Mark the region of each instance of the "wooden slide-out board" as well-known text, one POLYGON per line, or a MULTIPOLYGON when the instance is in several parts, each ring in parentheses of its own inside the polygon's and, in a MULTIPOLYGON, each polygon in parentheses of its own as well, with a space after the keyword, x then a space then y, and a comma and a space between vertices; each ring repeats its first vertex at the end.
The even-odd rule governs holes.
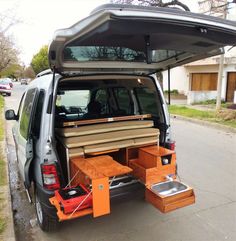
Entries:
POLYGON ((72 215, 70 214, 66 214, 61 211, 60 205, 58 201, 55 196, 49 199, 49 200, 52 205, 57 209, 57 215, 60 222, 68 220, 73 219, 87 215, 91 214, 93 213, 93 209, 92 208, 88 208, 81 210, 80 210, 76 212, 72 215))

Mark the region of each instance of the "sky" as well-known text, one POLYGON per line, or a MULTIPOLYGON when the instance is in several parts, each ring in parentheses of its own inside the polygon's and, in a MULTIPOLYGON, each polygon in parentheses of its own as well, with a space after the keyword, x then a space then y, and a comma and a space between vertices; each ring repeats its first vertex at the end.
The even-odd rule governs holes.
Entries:
MULTIPOLYGON (((13 36, 17 46, 20 50, 20 58, 26 67, 29 65, 34 54, 36 54, 43 45, 49 44, 55 30, 68 27, 72 25, 88 15, 93 9, 102 4, 109 3, 111 0, 0 0, 0 15, 5 15, 8 11, 10 16, 14 16, 22 22, 12 27, 8 32, 13 36)), ((180 0, 189 6, 191 11, 196 12, 198 9, 198 0, 180 0)))

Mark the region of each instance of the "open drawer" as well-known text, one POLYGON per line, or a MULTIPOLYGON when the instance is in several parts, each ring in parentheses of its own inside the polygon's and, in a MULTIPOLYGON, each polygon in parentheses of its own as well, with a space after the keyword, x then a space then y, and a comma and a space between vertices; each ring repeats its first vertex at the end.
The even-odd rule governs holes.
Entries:
POLYGON ((185 206, 195 203, 195 197, 194 192, 192 188, 180 182, 174 180, 174 181, 161 182, 161 183, 154 184, 149 187, 146 188, 145 195, 146 201, 151 203, 152 204, 163 213, 166 213, 185 206))

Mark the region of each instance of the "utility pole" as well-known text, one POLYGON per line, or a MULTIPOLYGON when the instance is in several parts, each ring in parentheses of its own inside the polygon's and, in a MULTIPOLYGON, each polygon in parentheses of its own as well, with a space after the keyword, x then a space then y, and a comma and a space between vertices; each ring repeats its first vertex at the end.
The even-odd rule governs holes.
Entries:
MULTIPOLYGON (((216 111, 219 111, 221 107, 221 100, 222 84, 223 75, 224 61, 224 54, 222 54, 220 55, 219 66, 218 74, 217 87, 217 92, 216 107, 216 111)), ((227 15, 227 0, 224 2, 226 2, 223 10, 223 19, 226 19, 227 15)))
MULTIPOLYGON (((200 0, 199 3, 200 12, 202 13, 211 15, 225 19, 226 19, 227 15, 227 8, 228 4, 227 0, 200 0)), ((221 106, 221 102, 222 82, 223 75, 224 61, 224 54, 221 54, 219 60, 218 78, 217 81, 217 90, 216 107, 216 111, 220 110, 221 106)))

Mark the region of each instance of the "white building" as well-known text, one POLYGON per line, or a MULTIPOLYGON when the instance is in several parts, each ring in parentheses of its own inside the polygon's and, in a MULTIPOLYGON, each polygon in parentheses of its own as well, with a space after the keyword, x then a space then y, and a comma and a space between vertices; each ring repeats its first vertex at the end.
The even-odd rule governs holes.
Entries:
MULTIPOLYGON (((217 93, 217 83, 219 64, 219 56, 213 57, 191 63, 187 64, 183 66, 171 69, 170 74, 170 90, 177 89, 181 93, 186 95, 187 97, 188 104, 205 100, 216 99, 217 93)), ((221 95, 222 99, 229 102, 233 102, 234 97, 234 93, 236 90, 236 47, 232 48, 228 47, 225 51, 224 67, 223 72, 222 87, 222 91, 221 95)), ((163 86, 164 90, 168 90, 168 75, 167 71, 163 71, 163 86)), ((235 20, 236 18, 236 9, 235 7, 229 16, 228 14, 228 19, 235 20)))

